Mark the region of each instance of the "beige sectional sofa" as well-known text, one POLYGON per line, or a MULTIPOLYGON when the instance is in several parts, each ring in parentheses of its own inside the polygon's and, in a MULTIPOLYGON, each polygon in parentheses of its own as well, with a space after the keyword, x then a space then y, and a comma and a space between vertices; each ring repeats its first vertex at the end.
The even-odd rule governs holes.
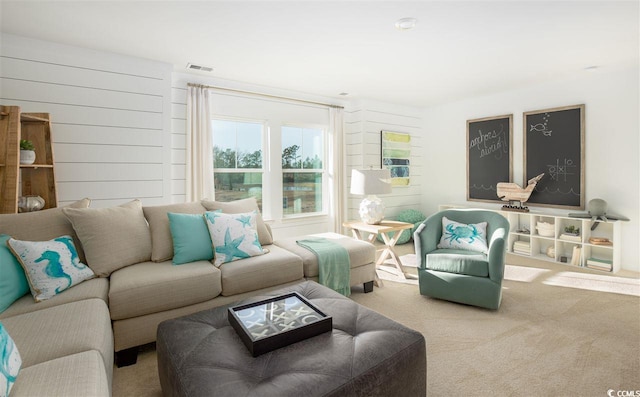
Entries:
MULTIPOLYGON (((85 199, 71 205, 69 211, 58 208, 33 213, 0 215, 0 234, 7 234, 18 240, 45 241, 64 235, 72 235, 81 261, 101 276, 80 283, 47 300, 36 303, 30 293, 25 295, 0 314, 0 320, 14 340, 23 360, 22 368, 10 396, 31 395, 110 395, 114 358, 117 365, 135 364, 138 346, 155 341, 157 325, 162 321, 230 303, 308 278, 317 279, 318 269, 314 255, 297 246, 294 239, 273 242, 270 228, 259 218, 258 232, 262 246, 268 250, 267 254, 239 260, 216 267, 210 261, 204 260, 177 265, 172 264, 173 249, 167 213, 198 213, 218 209, 231 213, 245 212, 257 207, 254 200, 241 200, 231 203, 205 201, 161 206, 143 207, 136 201, 120 206, 131 212, 120 219, 107 209, 88 209, 90 201, 85 199)), ((347 248, 350 254, 352 272, 351 285, 365 284, 365 290, 370 291, 375 275, 375 249, 373 245, 333 234, 335 241, 347 248)))

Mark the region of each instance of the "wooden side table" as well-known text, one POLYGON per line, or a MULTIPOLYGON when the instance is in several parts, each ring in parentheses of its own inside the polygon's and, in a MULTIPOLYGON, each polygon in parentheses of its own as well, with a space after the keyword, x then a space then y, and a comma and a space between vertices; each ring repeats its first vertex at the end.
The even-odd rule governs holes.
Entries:
POLYGON ((348 221, 343 223, 344 227, 351 229, 354 238, 372 243, 374 242, 378 234, 381 234, 385 247, 376 262, 376 268, 380 270, 387 271, 403 278, 416 278, 411 274, 405 273, 402 267, 402 263, 400 258, 395 251, 394 248, 402 231, 413 228, 414 224, 397 221, 383 221, 379 224, 375 225, 369 224, 359 221, 348 221), (397 273, 386 267, 380 267, 389 258, 395 266, 397 273), (368 233, 365 239, 364 233, 368 233))

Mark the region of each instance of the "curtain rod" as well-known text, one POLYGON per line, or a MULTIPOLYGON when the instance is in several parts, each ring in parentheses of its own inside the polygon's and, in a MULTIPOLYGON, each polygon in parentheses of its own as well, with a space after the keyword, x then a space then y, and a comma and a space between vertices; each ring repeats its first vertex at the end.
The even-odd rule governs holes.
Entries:
POLYGON ((318 105, 334 108, 344 109, 344 106, 336 105, 327 103, 305 100, 282 96, 267 94, 251 91, 242 90, 216 86, 205 85, 192 83, 188 83, 187 86, 201 87, 221 90, 239 93, 248 94, 270 98, 281 99, 297 102, 318 105))

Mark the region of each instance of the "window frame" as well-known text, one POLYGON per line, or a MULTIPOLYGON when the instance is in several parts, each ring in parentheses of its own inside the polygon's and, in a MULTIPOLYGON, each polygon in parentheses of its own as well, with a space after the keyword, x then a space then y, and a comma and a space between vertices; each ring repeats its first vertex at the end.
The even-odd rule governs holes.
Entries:
MULTIPOLYGON (((322 198, 322 207, 320 211, 311 212, 296 214, 285 214, 282 207, 282 216, 283 220, 322 216, 328 215, 329 209, 329 205, 328 172, 327 168, 328 160, 328 126, 308 123, 282 123, 280 127, 280 148, 279 152, 281 155, 283 150, 282 143, 283 127, 320 130, 322 135, 322 169, 312 168, 313 169, 298 168, 282 168, 282 156, 280 156, 280 180, 282 181, 285 173, 321 173, 322 177, 322 188, 321 192, 322 198)), ((281 203, 284 198, 284 189, 281 189, 281 203)))
MULTIPOLYGON (((213 151, 216 144, 213 123, 216 121, 227 121, 227 122, 260 124, 262 126, 261 131, 261 140, 260 149, 262 153, 262 168, 238 168, 237 159, 238 136, 236 132, 236 141, 235 145, 236 155, 236 168, 215 168, 215 152, 213 155, 214 162, 213 167, 214 179, 217 172, 226 173, 260 173, 262 182, 261 188, 262 190, 262 207, 261 212, 264 212, 264 208, 271 204, 269 199, 265 200, 265 175, 268 169, 269 154, 267 142, 268 142, 269 126, 266 120, 232 117, 212 114, 211 116, 212 126, 212 132, 211 130, 213 146, 211 149, 213 151)), ((214 195, 215 193, 215 182, 214 184, 214 195)))

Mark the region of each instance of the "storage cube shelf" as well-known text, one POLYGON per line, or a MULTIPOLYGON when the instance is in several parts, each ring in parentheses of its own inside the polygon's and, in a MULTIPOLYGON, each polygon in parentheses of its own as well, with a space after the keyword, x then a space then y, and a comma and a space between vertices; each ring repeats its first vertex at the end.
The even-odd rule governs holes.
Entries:
MULTIPOLYGON (((510 228, 506 250, 512 254, 570 266, 587 267, 597 270, 606 271, 610 267, 612 272, 618 272, 621 267, 621 226, 624 221, 604 221, 553 215, 535 212, 529 213, 495 210, 500 213, 509 221, 510 228), (539 222, 553 225, 553 236, 540 235, 537 226, 539 222), (579 228, 579 236, 573 236, 565 232, 565 228, 570 227, 579 228), (591 230, 593 224, 597 224, 595 229, 591 230)), ((439 210, 462 208, 466 207, 451 205, 441 205, 439 210)))

